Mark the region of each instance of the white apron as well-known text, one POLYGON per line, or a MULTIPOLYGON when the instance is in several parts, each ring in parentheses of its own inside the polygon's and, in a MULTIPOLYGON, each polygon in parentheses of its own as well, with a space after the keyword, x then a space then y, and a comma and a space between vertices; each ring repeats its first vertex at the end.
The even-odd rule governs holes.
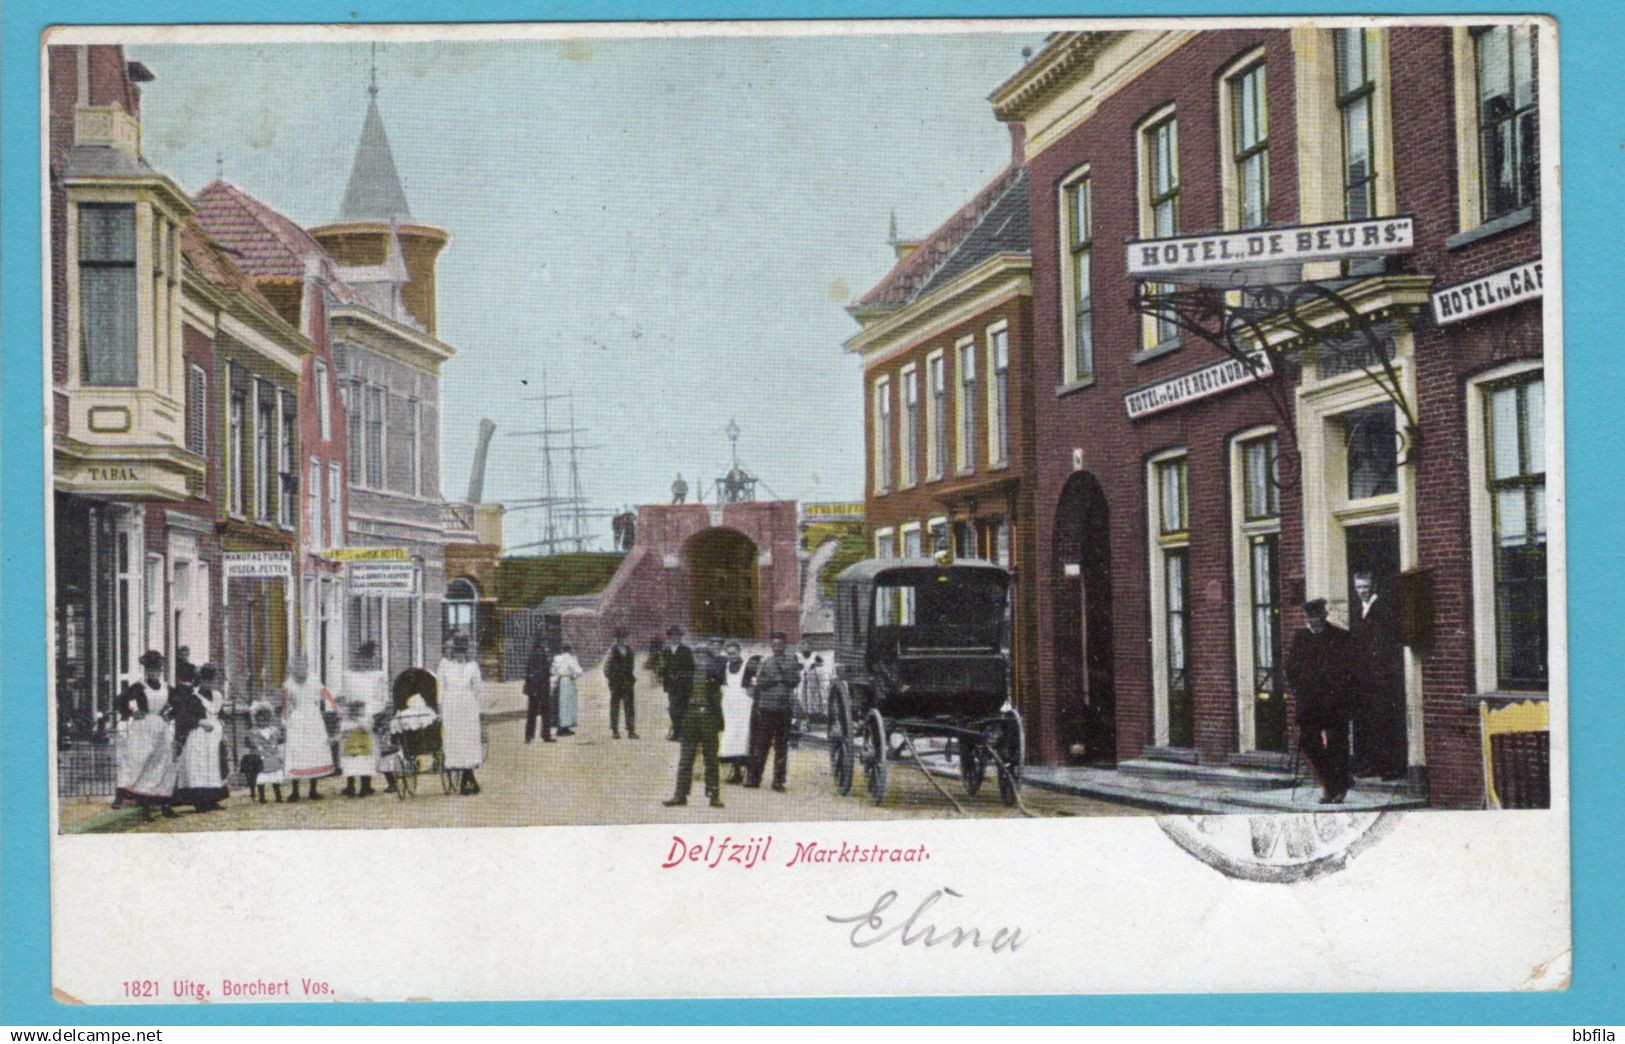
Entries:
POLYGON ((749 739, 750 721, 753 704, 749 692, 743 685, 743 676, 749 661, 742 661, 739 669, 726 669, 724 684, 721 691, 721 703, 724 721, 724 728, 719 741, 719 759, 745 758, 749 753, 749 739))
POLYGON ((164 682, 155 690, 141 681, 149 709, 145 715, 131 718, 123 724, 119 743, 116 786, 138 799, 167 801, 172 797, 176 781, 176 765, 173 755, 173 726, 160 715, 170 699, 170 687, 164 682))
POLYGON ((377 773, 378 749, 377 737, 373 733, 373 717, 385 710, 389 703, 388 681, 384 671, 380 670, 346 671, 343 691, 339 701, 341 716, 339 728, 340 742, 340 770, 347 777, 364 777, 377 773))
POLYGON ((436 672, 438 678, 444 759, 444 766, 449 769, 476 769, 483 763, 483 745, 481 739, 481 704, 483 697, 483 683, 478 664, 471 660, 462 662, 443 658, 436 672))
POLYGON ((284 757, 286 774, 294 780, 323 778, 334 773, 330 744, 323 715, 324 691, 316 679, 308 677, 302 685, 288 679, 284 692, 284 711, 287 733, 284 757))
POLYGON ((579 704, 577 679, 583 670, 573 653, 561 653, 553 659, 551 667, 555 697, 557 701, 557 716, 556 727, 562 729, 573 729, 579 724, 579 704))
POLYGON ((225 797, 225 789, 220 770, 220 754, 224 732, 219 720, 219 714, 224 702, 224 696, 218 692, 211 694, 199 690, 196 694, 203 705, 205 717, 188 732, 178 767, 177 791, 219 791, 218 795, 201 795, 206 798, 212 796, 225 797))

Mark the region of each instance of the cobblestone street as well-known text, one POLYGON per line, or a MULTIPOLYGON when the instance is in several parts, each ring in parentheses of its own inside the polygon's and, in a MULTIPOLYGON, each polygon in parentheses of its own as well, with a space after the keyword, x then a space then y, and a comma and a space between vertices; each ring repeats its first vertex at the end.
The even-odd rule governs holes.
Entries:
MULTIPOLYGON (((495 718, 489 724, 489 756, 478 776, 484 792, 472 797, 444 794, 437 776, 421 775, 417 794, 404 800, 381 793, 365 800, 344 798, 342 779, 322 781, 323 801, 292 804, 252 803, 239 790, 216 812, 200 814, 184 808, 176 818, 143 822, 139 809, 110 810, 106 798, 63 801, 60 824, 65 832, 174 832, 203 830, 351 829, 660 823, 865 820, 958 817, 954 808, 911 763, 892 763, 888 801, 876 808, 862 792, 861 772, 851 795, 843 797, 835 791, 824 746, 809 742, 791 750, 787 793, 724 784, 725 809, 708 808, 698 780, 686 808, 664 808, 660 802, 671 795, 679 745, 666 741, 665 697, 645 675, 638 684, 639 741, 610 737, 606 691, 600 671, 582 677, 581 724, 575 735, 551 744, 524 744, 523 698, 516 682, 491 685, 495 718)), ((1140 815, 1143 810, 1028 787, 1022 795, 1029 811, 1040 816, 1140 815)), ((973 817, 1016 817, 1022 812, 1002 805, 991 773, 977 797, 968 798, 957 778, 937 778, 973 817)))

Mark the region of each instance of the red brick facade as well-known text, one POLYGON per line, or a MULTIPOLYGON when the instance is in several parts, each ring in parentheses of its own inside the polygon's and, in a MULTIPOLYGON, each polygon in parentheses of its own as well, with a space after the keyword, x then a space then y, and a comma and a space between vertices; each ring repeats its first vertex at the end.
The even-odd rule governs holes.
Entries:
MULTIPOLYGON (((1335 421, 1311 413, 1294 374, 1273 378, 1298 416, 1282 417, 1264 384, 1213 394, 1133 420, 1124 408, 1126 392, 1223 358, 1218 349, 1187 333, 1177 350, 1140 354, 1142 318, 1129 303, 1134 292, 1120 244, 1143 236, 1138 136, 1147 119, 1172 107, 1178 118, 1179 234, 1194 235, 1235 227, 1223 215, 1220 77, 1240 58, 1261 47, 1267 75, 1269 197, 1266 224, 1280 228, 1304 223, 1299 196, 1296 40, 1288 30, 1261 28, 1200 33, 1098 100, 1098 107, 1030 155, 1033 340, 1028 380, 1034 443, 1034 570, 1040 590, 1036 644, 1039 702, 1035 731, 1063 738, 1036 747, 1043 761, 1061 760, 1090 716, 1084 699, 1116 697, 1106 720, 1116 761, 1130 760, 1159 745, 1153 719, 1152 588, 1147 462, 1161 453, 1182 448, 1187 462, 1189 667, 1194 707, 1193 756, 1205 764, 1231 762, 1240 751, 1232 466, 1232 438, 1253 427, 1270 425, 1281 437, 1279 569, 1285 639, 1302 625, 1296 605, 1306 593, 1342 601, 1340 565, 1335 581, 1305 548, 1307 511, 1325 496, 1319 463, 1309 468, 1289 443, 1295 426, 1335 421), (1087 164, 1093 203, 1093 382, 1064 387, 1062 185, 1087 164), (1094 571, 1090 596, 1077 592, 1091 554, 1109 564, 1094 571), (1110 633, 1104 647, 1086 649, 1079 626, 1110 633)), ((1494 608, 1474 603, 1473 540, 1470 491, 1483 477, 1468 472, 1469 380, 1508 361, 1542 358, 1539 300, 1457 324, 1438 327, 1424 303, 1384 330, 1414 330, 1408 366, 1415 385, 1410 403, 1421 435, 1405 448, 1415 487, 1401 509, 1416 546, 1407 567, 1424 573, 1432 594, 1432 640, 1414 647, 1413 719, 1421 724, 1421 758, 1412 750, 1412 774, 1435 806, 1476 807, 1485 800, 1476 677, 1474 615, 1494 608)), ((1393 213, 1414 217, 1415 249, 1389 259, 1384 285, 1423 275, 1435 289, 1540 255, 1538 214, 1504 229, 1460 235, 1453 44, 1449 27, 1417 27, 1386 32, 1392 132, 1391 165, 1393 213)))

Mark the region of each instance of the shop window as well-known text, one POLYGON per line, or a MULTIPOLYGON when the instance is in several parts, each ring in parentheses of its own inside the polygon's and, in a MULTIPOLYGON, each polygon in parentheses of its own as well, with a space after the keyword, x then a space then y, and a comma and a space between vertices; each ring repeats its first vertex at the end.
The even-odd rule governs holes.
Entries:
POLYGON ((1538 105, 1536 93, 1536 34, 1533 26, 1497 25, 1473 31, 1482 220, 1488 221, 1531 204, 1538 198, 1538 105))
POLYGON ((138 296, 136 244, 136 207, 132 204, 83 203, 78 208, 79 283, 83 384, 103 386, 135 386, 138 380, 138 296))

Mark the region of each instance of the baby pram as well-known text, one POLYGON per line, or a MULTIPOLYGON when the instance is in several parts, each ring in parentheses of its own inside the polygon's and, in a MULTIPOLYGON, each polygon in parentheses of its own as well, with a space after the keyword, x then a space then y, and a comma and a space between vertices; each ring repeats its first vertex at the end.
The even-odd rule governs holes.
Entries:
POLYGON ((380 771, 393 775, 395 794, 401 799, 416 793, 420 773, 426 771, 439 775, 444 793, 450 793, 453 786, 452 773, 444 767, 442 728, 439 708, 438 683, 433 673, 421 668, 409 668, 396 677, 391 687, 392 712, 379 739, 382 752, 379 762, 380 771))

